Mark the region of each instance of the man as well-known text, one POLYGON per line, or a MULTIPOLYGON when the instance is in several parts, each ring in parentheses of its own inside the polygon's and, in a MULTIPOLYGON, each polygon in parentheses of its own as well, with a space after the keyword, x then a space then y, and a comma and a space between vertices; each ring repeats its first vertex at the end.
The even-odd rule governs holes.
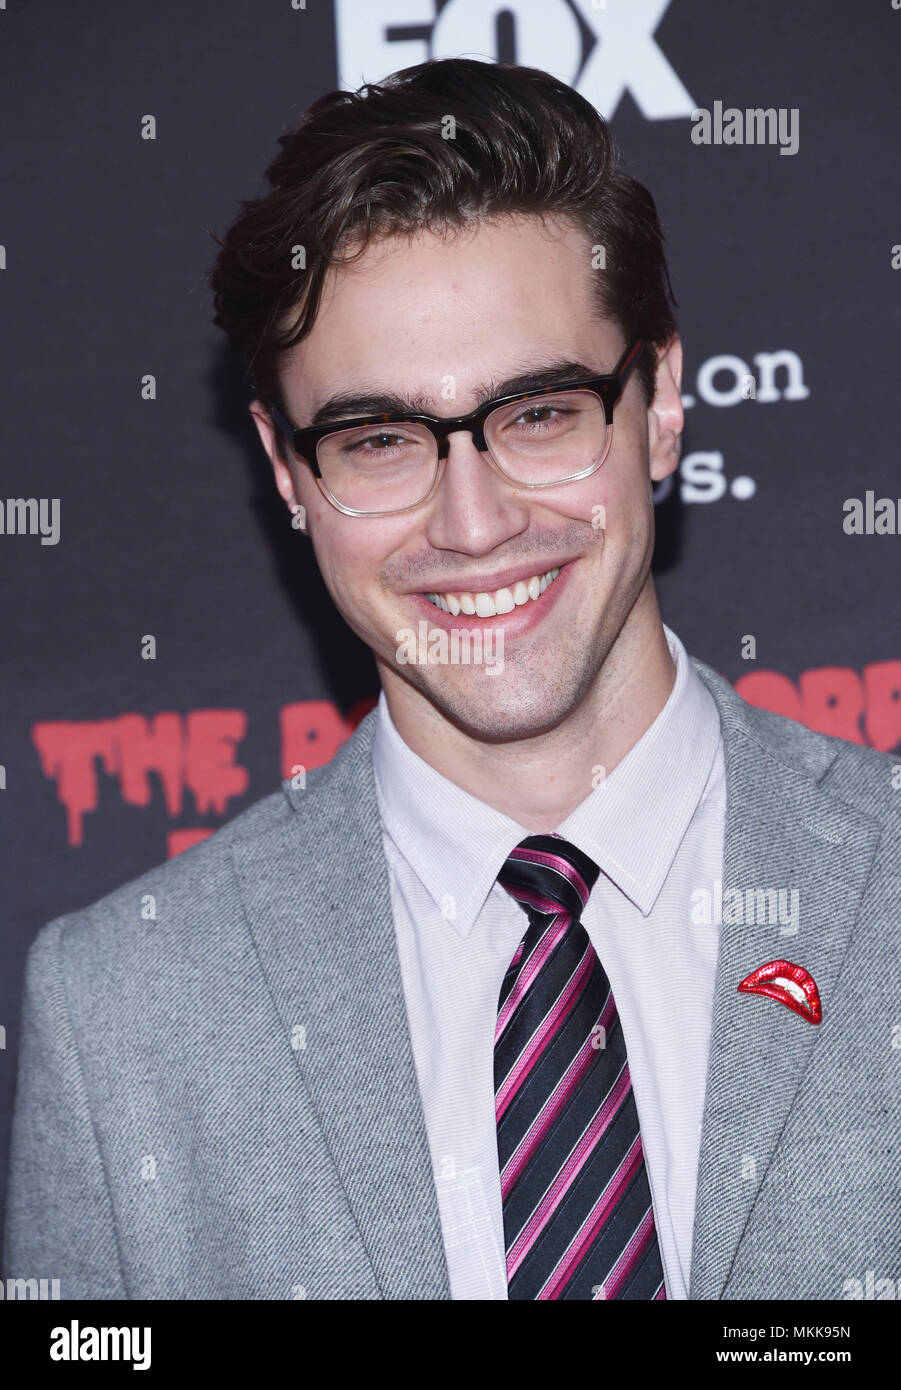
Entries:
POLYGON ((337 611, 374 652, 383 687, 379 703, 328 766, 292 780, 187 854, 41 931, 30 955, 7 1238, 7 1273, 60 1276, 64 1298, 842 1299, 852 1280, 899 1270, 896 1019, 899 815, 890 759, 748 706, 662 624, 650 571, 654 532, 652 486, 677 468, 682 425, 681 356, 654 200, 618 168, 605 122, 575 92, 536 70, 458 60, 416 66, 358 94, 334 93, 314 104, 268 171, 272 192, 246 207, 223 243, 213 276, 219 322, 250 363, 258 394, 250 407, 282 498, 308 535, 337 611))

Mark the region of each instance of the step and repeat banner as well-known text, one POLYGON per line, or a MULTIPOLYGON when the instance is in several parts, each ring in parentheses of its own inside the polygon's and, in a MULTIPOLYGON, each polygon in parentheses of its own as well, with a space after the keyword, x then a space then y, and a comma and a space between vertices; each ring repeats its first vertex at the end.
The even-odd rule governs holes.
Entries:
POLYGON ((4 1181, 25 952, 43 922, 83 906, 229 821, 299 763, 309 769, 328 760, 375 701, 378 687, 372 657, 341 623, 317 574, 309 543, 292 529, 246 408, 251 394, 213 319, 206 277, 221 236, 246 198, 258 196, 278 138, 316 97, 433 57, 465 56, 542 66, 573 85, 611 121, 626 167, 652 189, 664 226, 684 348, 686 425, 680 471, 657 491, 656 579, 665 621, 749 700, 832 734, 901 754, 901 482, 895 426, 899 390, 901 11, 898 0, 723 5, 717 0, 275 0, 95 0, 89 5, 0 3, 0 63, 5 196, 0 209, 0 308, 4 361, 0 384, 0 561, 4 577, 0 757, 4 902, 0 991, 0 1192, 4 1181))

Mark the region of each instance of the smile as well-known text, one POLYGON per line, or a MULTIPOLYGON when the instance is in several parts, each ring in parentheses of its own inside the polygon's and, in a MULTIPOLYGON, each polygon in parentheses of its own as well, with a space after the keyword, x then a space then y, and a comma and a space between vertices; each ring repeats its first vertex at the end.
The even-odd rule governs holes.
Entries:
POLYGON ((455 617, 461 613, 487 618, 512 612, 515 608, 536 601, 557 577, 560 571, 558 567, 539 575, 532 576, 526 580, 520 580, 510 587, 503 587, 491 593, 487 592, 428 593, 426 597, 435 606, 455 617))

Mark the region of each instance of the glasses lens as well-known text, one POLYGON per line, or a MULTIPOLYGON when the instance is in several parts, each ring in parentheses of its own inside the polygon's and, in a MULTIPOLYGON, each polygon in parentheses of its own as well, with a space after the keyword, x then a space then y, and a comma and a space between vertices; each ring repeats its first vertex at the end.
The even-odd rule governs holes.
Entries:
POLYGON ((500 407, 489 416, 485 428, 486 442, 497 463, 510 478, 526 484, 545 484, 568 479, 592 469, 604 457, 608 438, 608 426, 602 399, 592 391, 578 390, 546 394, 500 407))
POLYGON ((436 441, 431 433, 420 424, 400 422, 359 427, 330 434, 319 442, 317 459, 324 483, 334 498, 352 511, 379 512, 398 510, 414 505, 429 494, 436 474, 438 458, 436 441))

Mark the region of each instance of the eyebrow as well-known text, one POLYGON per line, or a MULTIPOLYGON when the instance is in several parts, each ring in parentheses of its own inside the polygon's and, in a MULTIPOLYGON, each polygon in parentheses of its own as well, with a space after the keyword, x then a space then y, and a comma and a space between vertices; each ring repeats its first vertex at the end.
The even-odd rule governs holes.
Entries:
MULTIPOLYGON (((331 395, 319 405, 310 422, 310 427, 370 415, 391 415, 432 414, 429 398, 423 393, 408 397, 387 393, 368 393, 357 391, 348 391, 331 395)), ((477 408, 492 399, 517 394, 546 386, 553 386, 601 375, 596 369, 578 361, 558 359, 529 369, 500 381, 490 380, 476 390, 477 408)))

